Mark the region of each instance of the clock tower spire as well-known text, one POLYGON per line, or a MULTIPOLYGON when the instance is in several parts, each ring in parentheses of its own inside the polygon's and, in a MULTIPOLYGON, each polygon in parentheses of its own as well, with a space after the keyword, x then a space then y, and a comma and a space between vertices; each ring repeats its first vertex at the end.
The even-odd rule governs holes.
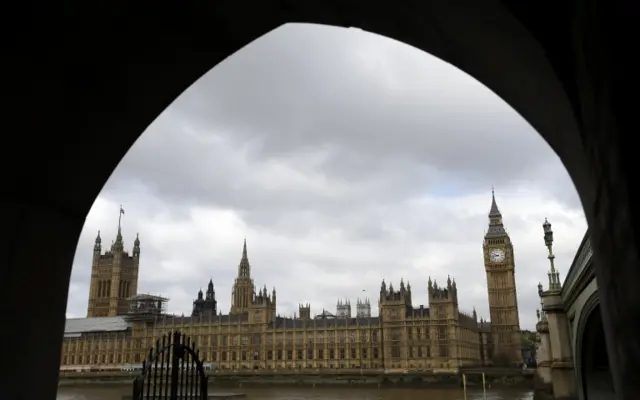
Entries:
POLYGON ((502 219, 502 215, 498 207, 496 202, 494 189, 492 187, 492 201, 489 213, 489 228, 485 236, 485 239, 491 237, 497 237, 508 236, 504 228, 502 219))
POLYGON ((497 366, 517 365, 522 363, 518 305, 515 278, 515 266, 513 246, 509 236, 504 227, 501 213, 496 202, 495 193, 492 188, 492 201, 488 216, 489 226, 484 238, 483 246, 484 260, 487 283, 493 345, 493 363, 497 366))

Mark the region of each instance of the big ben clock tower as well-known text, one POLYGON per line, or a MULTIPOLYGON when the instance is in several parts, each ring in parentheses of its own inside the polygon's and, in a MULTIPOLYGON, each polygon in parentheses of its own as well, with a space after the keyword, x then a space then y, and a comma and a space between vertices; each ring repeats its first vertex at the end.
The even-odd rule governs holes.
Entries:
POLYGON ((513 365, 522 363, 521 344, 515 273, 515 265, 513 247, 509 236, 504 228, 501 214, 498 208, 493 190, 492 191, 492 202, 489 214, 489 226, 484 238, 483 246, 484 260, 487 282, 493 349, 493 359, 494 365, 507 364, 513 365))

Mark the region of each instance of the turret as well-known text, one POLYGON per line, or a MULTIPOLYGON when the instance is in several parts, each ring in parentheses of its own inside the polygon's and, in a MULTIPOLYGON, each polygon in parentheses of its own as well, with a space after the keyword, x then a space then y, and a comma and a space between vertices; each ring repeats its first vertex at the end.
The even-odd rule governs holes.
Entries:
POLYGON ((133 257, 135 258, 139 258, 140 254, 140 244, 139 235, 140 234, 136 233, 136 237, 134 241, 133 252, 133 257))
POLYGON ((401 279, 398 291, 394 290, 393 283, 389 283, 387 290, 384 290, 384 280, 381 290, 381 297, 379 307, 380 311, 380 315, 384 318, 391 320, 403 320, 411 311, 412 307, 410 290, 405 285, 403 280, 401 279))
POLYGON ((447 288, 450 294, 450 297, 453 302, 457 305, 458 304, 457 287, 454 277, 452 280, 450 276, 448 276, 447 283, 447 288))
POLYGON ((396 291, 393 286, 393 283, 390 283, 387 290, 384 279, 381 286, 381 302, 396 301, 401 301, 409 305, 411 304, 411 290, 410 285, 405 286, 402 278, 400 284, 400 289, 396 291))
POLYGON ((213 282, 210 278, 207 288, 206 294, 203 295, 201 288, 198 292, 196 300, 195 299, 193 303, 193 307, 192 316, 215 316, 217 311, 217 301, 215 297, 215 292, 213 282))
POLYGON ((96 235, 94 246, 94 257, 97 253, 98 257, 101 253, 101 246, 102 240, 100 235, 100 231, 98 229, 97 237, 96 235))
POLYGON ((310 305, 311 304, 308 303, 304 304, 299 304, 299 318, 304 320, 308 320, 311 319, 311 314, 310 305))
POLYGON ((265 285, 262 289, 258 289, 254 284, 250 311, 249 312, 249 320, 253 323, 264 323, 270 321, 275 317, 276 309, 276 304, 274 295, 274 291, 270 296, 265 285))
POLYGON ((256 290, 256 289, 254 285, 254 292, 252 304, 255 306, 270 306, 273 302, 274 301, 272 297, 268 295, 267 289, 265 284, 263 289, 256 290))
POLYGON ((432 283, 430 278, 429 280, 428 289, 428 298, 430 313, 431 318, 446 319, 453 317, 457 317, 459 314, 457 296, 457 291, 455 281, 449 275, 446 281, 446 286, 439 286, 435 278, 432 283))
POLYGON ((215 298, 215 294, 214 285, 212 280, 211 278, 208 284, 206 296, 207 298, 207 300, 214 300, 215 298))
POLYGON ((339 318, 351 318, 351 311, 352 311, 350 302, 349 298, 344 300, 340 299, 337 301, 336 310, 336 316, 339 318))
POLYGON ((383 279, 381 284, 379 301, 382 301, 386 296, 387 292, 387 288, 385 280, 383 279))
POLYGON ((439 287, 436 280, 432 281, 429 276, 428 287, 429 303, 435 303, 439 302, 452 303, 457 306, 458 302, 457 293, 457 286, 454 279, 449 276, 448 275, 446 287, 439 287))
POLYGON ((204 299, 202 290, 200 289, 198 292, 197 297, 193 302, 192 316, 199 316, 203 315, 203 309, 204 299))
POLYGON ((368 298, 362 299, 364 300, 357 299, 356 314, 357 318, 370 318, 371 316, 371 306, 370 302, 368 298))

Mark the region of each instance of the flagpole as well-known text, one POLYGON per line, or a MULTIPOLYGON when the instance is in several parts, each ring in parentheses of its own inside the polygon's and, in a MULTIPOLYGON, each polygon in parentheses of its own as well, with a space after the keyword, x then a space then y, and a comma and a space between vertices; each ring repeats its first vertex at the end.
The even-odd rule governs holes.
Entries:
POLYGON ((119 215, 118 226, 118 232, 122 231, 121 230, 121 218, 124 213, 124 210, 121 204, 120 207, 119 215))

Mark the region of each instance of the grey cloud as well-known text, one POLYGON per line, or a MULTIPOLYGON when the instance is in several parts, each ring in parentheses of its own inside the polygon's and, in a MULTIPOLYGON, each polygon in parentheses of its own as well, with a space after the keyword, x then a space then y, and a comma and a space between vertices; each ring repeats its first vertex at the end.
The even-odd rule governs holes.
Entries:
MULTIPOLYGON (((524 187, 539 195, 544 204, 525 215, 512 211, 504 218, 515 239, 522 324, 531 328, 537 304, 535 283, 546 276, 544 247, 526 236, 532 225, 538 230, 545 216, 578 232, 585 227, 583 218, 575 221, 558 211, 548 211, 552 201, 580 215, 580 204, 571 182, 556 156, 524 120, 487 89, 445 63, 409 47, 361 31, 315 26, 287 25, 259 39, 206 74, 170 106, 139 139, 111 177, 100 198, 114 206, 113 215, 88 224, 79 242, 73 273, 69 313, 83 315, 86 304, 92 243, 97 228, 104 229, 104 243, 116 234, 117 204, 125 204, 125 240, 131 242, 138 231, 143 245, 140 290, 170 295, 173 311, 188 312, 194 294, 213 277, 220 306, 227 311, 242 244, 209 243, 192 232, 194 208, 233 210, 257 237, 248 240, 256 285, 277 286, 281 313, 293 313, 298 302, 311 301, 314 313, 325 307, 333 310, 337 297, 369 296, 376 303, 381 278, 398 282, 401 277, 412 282, 415 302, 426 304, 427 276, 455 276, 462 290, 461 305, 465 311, 477 306, 479 314, 488 316, 481 243, 489 206, 488 189, 494 184, 502 194, 524 187), (469 212, 467 202, 456 209, 446 205, 465 195, 481 198, 481 211, 469 212), (166 221, 188 231, 157 232, 166 221), (420 198, 429 194, 438 201, 422 204, 420 198)), ((573 248, 568 243, 558 250, 558 263, 571 263, 573 248)))
POLYGON ((221 121, 227 127, 239 127, 229 133, 263 138, 264 144, 262 152, 265 157, 273 157, 304 145, 327 143, 339 143, 353 152, 379 158, 399 155, 419 162, 462 172, 473 171, 480 163, 486 169, 496 162, 492 169, 497 178, 508 178, 512 171, 526 168, 535 162, 535 149, 544 149, 546 145, 521 118, 493 94, 460 71, 455 71, 448 65, 412 48, 359 31, 344 31, 323 27, 286 26, 261 39, 259 44, 245 49, 231 57, 200 80, 199 85, 210 87, 209 91, 187 92, 184 97, 185 108, 198 111, 209 121, 221 121), (232 74, 242 76, 243 85, 228 77, 232 74), (375 52, 377 58, 367 59, 367 52, 375 52), (297 60, 283 67, 282 60, 297 60), (308 40, 299 40, 297 35, 304 35, 308 40))
MULTIPOLYGON (((443 62, 407 46, 360 31, 318 26, 287 25, 270 33, 226 60, 203 77, 180 97, 133 148, 120 170, 141 175, 166 197, 176 193, 192 194, 194 201, 217 191, 234 196, 226 202, 243 201, 272 208, 267 199, 258 197, 247 177, 256 174, 239 157, 249 158, 253 168, 264 167, 266 160, 280 160, 304 150, 309 151, 331 147, 330 155, 316 165, 317 171, 333 181, 339 178, 353 187, 365 176, 386 182, 358 193, 374 198, 401 197, 443 180, 458 180, 466 190, 491 185, 505 186, 554 159, 546 144, 525 121, 485 87, 443 62), (184 143, 194 138, 201 142, 198 150, 184 143), (163 178, 161 182, 153 182, 159 172, 163 178), (150 164, 161 171, 146 171, 150 164), (185 154, 190 158, 176 160, 185 154)), ((303 200, 305 193, 282 190, 283 206, 288 207, 286 199, 303 200)), ((225 199, 217 192, 215 198, 225 199)))

